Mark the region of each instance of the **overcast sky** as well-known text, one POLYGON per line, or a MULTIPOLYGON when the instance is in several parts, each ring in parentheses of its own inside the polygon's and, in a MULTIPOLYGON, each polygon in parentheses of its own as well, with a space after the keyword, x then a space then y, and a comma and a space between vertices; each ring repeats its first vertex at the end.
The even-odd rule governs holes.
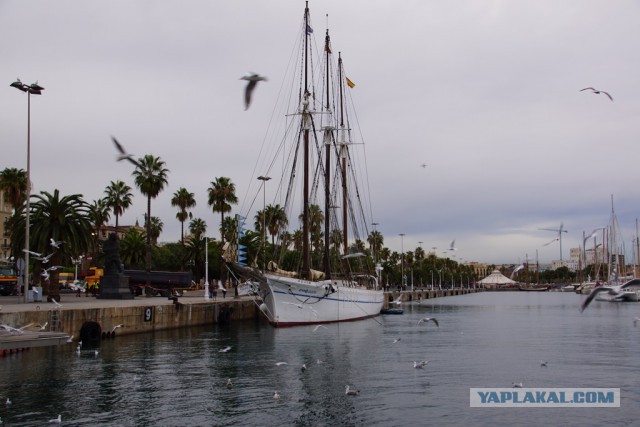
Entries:
MULTIPOLYGON (((537 253, 541 263, 560 258, 558 242, 543 246, 557 235, 538 229, 564 226, 563 259, 582 242, 582 234, 609 222, 612 196, 629 255, 640 201, 638 162, 640 135, 640 1, 604 0, 460 0, 370 1, 314 0, 309 3, 317 43, 322 45, 327 13, 333 48, 343 52, 349 78, 357 84, 351 92, 366 145, 375 219, 390 249, 405 250, 438 248, 439 254, 455 238, 459 259, 492 263, 516 263, 537 253), (583 90, 589 86, 609 92, 615 100, 583 90)), ((26 168, 27 96, 9 86, 18 77, 27 84, 37 81, 46 91, 31 98, 31 169, 34 192, 60 190, 63 195, 81 193, 88 202, 102 197, 111 180, 122 179, 133 188, 134 202, 119 224, 142 223, 147 201, 134 186, 129 163, 116 163, 110 136, 115 135, 131 153, 159 155, 170 171, 168 186, 152 204, 152 214, 165 222, 161 241, 178 241, 181 228, 169 199, 182 185, 197 196, 194 216, 206 220, 211 236, 218 236, 219 213, 213 214, 207 204, 207 189, 214 178, 227 175, 236 184, 238 197, 244 198, 303 16, 304 0, 242 1, 42 1, 0 0, 0 167, 26 168), (242 74, 252 70, 270 78, 258 86, 250 110, 244 111, 242 74)))

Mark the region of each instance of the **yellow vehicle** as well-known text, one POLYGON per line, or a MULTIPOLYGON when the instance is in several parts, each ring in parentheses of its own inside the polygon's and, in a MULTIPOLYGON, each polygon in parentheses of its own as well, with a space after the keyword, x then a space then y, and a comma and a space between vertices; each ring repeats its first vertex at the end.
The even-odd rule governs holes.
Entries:
POLYGON ((74 282, 74 274, 72 273, 64 272, 60 272, 59 275, 59 282, 60 288, 65 288, 67 287, 74 282))
POLYGON ((3 264, 0 267, 0 295, 6 296, 11 295, 16 291, 17 279, 16 273, 12 266, 3 264))
POLYGON ((104 275, 104 271, 102 268, 94 267, 90 267, 85 278, 85 280, 90 288, 91 286, 98 284, 99 286, 100 278, 104 275))

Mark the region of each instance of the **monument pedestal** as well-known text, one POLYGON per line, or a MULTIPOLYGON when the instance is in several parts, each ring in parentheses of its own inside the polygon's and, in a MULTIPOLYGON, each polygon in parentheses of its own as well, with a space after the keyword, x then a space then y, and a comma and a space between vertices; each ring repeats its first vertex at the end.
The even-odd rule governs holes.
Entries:
POLYGON ((100 278, 100 292, 97 298, 100 299, 119 299, 123 300, 134 299, 134 296, 131 292, 129 286, 129 277, 121 274, 116 275, 105 275, 100 278))

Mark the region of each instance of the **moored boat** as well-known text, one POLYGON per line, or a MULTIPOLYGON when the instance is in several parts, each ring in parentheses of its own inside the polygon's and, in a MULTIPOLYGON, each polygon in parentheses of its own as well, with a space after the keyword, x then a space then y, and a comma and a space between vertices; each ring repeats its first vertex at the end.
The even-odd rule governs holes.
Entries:
MULTIPOLYGON (((383 305, 384 297, 371 256, 364 254, 357 244, 366 240, 367 235, 359 236, 374 220, 366 217, 362 199, 366 189, 359 187, 352 169, 356 160, 351 148, 351 135, 344 91, 353 85, 344 75, 341 56, 335 68, 328 29, 326 33, 322 67, 324 87, 319 90, 313 89, 313 64, 309 49, 313 32, 308 5, 305 9, 303 24, 300 28, 302 60, 296 62, 302 69, 292 74, 298 85, 289 100, 294 100, 285 117, 291 123, 286 126, 287 135, 278 139, 277 143, 291 139, 291 152, 286 155, 283 172, 276 172, 283 177, 281 200, 286 200, 282 210, 288 217, 292 209, 302 208, 302 214, 294 211, 293 215, 300 218, 303 227, 293 233, 299 235, 300 245, 295 251, 288 251, 288 243, 281 241, 272 245, 269 262, 264 261, 263 271, 246 266, 235 270, 248 272, 259 285, 260 308, 271 324, 278 327, 360 320, 379 315, 383 305), (303 200, 294 201, 297 195, 303 200), (330 70, 335 70, 336 75, 331 75, 330 70)), ((282 153, 278 151, 277 158, 283 158, 282 153)), ((239 230, 244 221, 239 218, 239 230)), ((266 182, 266 175, 259 178, 266 182)), ((267 168, 274 166, 272 161, 267 168)))

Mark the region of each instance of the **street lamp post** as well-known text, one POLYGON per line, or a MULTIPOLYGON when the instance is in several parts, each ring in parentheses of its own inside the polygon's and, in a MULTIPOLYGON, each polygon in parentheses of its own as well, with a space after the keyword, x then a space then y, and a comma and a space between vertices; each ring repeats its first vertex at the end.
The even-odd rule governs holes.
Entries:
POLYGON ((401 241, 401 282, 402 290, 404 287, 404 255, 403 242, 403 238, 405 235, 404 233, 400 233, 401 241))
POLYGON ((27 176, 26 204, 25 209, 25 247, 24 251, 25 255, 25 261, 23 285, 23 291, 24 303, 28 302, 29 268, 29 250, 30 208, 30 195, 31 191, 30 168, 30 94, 40 95, 44 88, 38 85, 37 82, 27 86, 18 79, 9 86, 19 89, 27 94, 28 102, 28 111, 27 154, 27 166, 26 170, 27 176))
POLYGON ((74 282, 75 284, 77 281, 77 277, 78 265, 81 264, 82 260, 84 257, 84 255, 79 255, 78 258, 72 259, 72 261, 74 264, 75 265, 74 282))
POLYGON ((209 288, 208 267, 208 262, 209 264, 208 255, 208 237, 205 237, 205 282, 204 291, 205 289, 204 297, 205 301, 210 299, 209 292, 209 288))
POLYGON ((266 270, 265 245, 266 247, 266 182, 272 178, 265 176, 258 176, 258 180, 262 181, 263 191, 263 210, 262 214, 263 224, 262 230, 263 234, 263 240, 262 244, 263 250, 263 270, 266 270))

